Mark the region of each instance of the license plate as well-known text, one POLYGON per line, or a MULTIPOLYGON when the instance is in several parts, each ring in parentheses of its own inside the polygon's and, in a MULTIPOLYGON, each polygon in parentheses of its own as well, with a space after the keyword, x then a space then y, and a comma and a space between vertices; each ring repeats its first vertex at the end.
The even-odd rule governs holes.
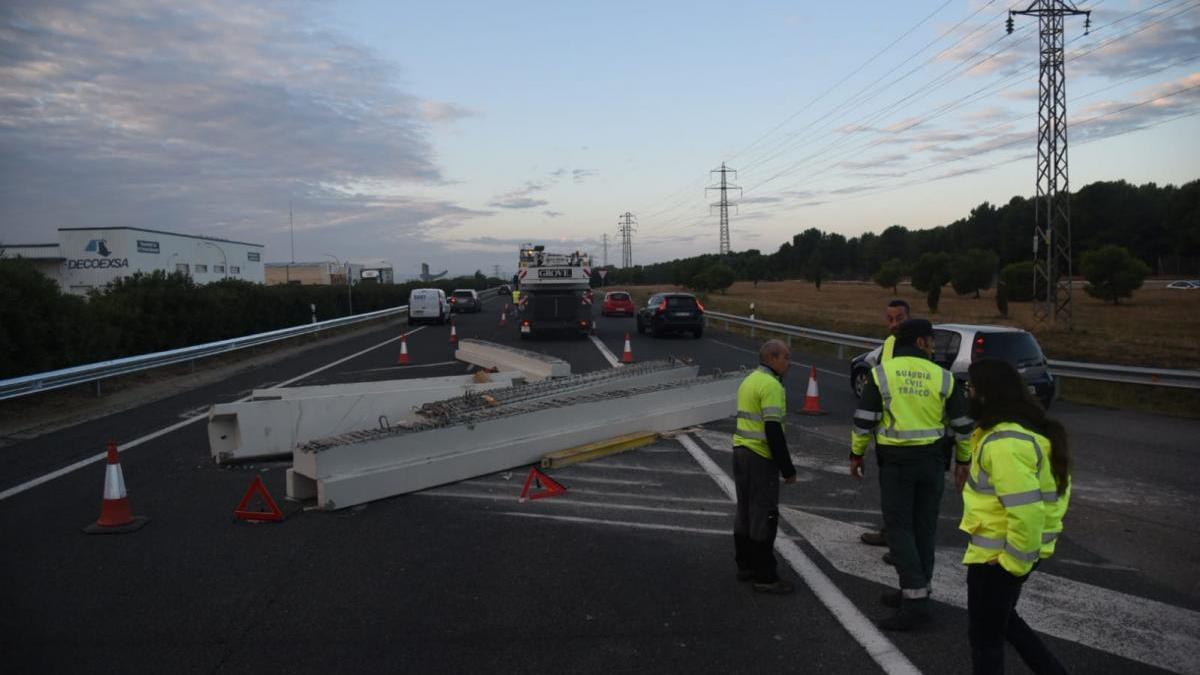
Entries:
POLYGON ((1036 396, 1037 392, 1036 387, 1032 386, 1027 386, 1028 389, 1031 394, 1035 394, 1036 396))
POLYGON ((521 332, 524 333, 530 333, 530 327, 528 326, 521 326, 521 332))
POLYGON ((676 312, 675 311, 674 316, 679 317, 691 317, 691 312, 687 312, 685 311, 683 312, 676 312))

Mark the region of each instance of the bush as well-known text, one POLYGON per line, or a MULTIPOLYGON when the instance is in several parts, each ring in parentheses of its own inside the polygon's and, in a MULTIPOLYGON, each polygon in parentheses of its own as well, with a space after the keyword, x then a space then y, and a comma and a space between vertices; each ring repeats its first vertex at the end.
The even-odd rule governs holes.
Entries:
POLYGON ((993 252, 980 249, 971 249, 955 258, 951 266, 951 283, 956 293, 963 296, 974 292, 976 298, 980 298, 980 291, 991 287, 998 264, 998 256, 993 252))
POLYGON ((1000 275, 1001 284, 1006 288, 1008 301, 1027 302, 1032 300, 1034 296, 1033 282, 1034 266, 1033 261, 1023 261, 1009 264, 1002 269, 1000 275))
POLYGON ((1150 270, 1149 266, 1132 255, 1128 249, 1115 245, 1107 245, 1099 249, 1084 253, 1081 262, 1081 269, 1086 280, 1085 291, 1091 296, 1117 304, 1122 297, 1127 298, 1131 297, 1133 291, 1141 287, 1150 270))

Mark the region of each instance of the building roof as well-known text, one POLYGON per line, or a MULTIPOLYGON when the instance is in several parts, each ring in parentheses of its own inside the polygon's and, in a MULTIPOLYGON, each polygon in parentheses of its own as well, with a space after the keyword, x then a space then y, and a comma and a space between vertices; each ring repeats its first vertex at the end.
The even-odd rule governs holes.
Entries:
POLYGON ((236 244, 255 247, 264 248, 263 244, 252 243, 207 236, 186 234, 182 233, 125 226, 118 226, 116 227, 76 227, 58 228, 59 231, 100 231, 123 230, 136 231, 210 241, 236 244))

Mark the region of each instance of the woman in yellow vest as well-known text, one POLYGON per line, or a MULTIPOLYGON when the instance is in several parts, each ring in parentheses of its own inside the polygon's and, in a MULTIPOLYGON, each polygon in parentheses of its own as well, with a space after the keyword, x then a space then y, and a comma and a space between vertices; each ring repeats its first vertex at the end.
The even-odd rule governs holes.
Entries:
POLYGON ((1070 496, 1070 453, 1064 425, 1048 417, 1030 393, 1016 368, 1005 362, 985 358, 972 364, 969 369, 970 410, 978 425, 971 439, 971 462, 956 470, 956 477, 963 492, 964 512, 960 528, 971 536, 963 562, 968 566, 968 598, 969 632, 974 674, 1004 672, 1004 644, 1007 639, 1034 673, 1066 673, 1063 666, 1015 610, 1024 583, 1040 561, 1053 555, 1070 496))

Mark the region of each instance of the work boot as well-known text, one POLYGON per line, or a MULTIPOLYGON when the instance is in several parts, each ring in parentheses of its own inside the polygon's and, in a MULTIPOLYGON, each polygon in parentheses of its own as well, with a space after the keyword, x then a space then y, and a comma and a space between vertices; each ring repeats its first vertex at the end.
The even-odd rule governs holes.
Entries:
POLYGON ((860 535, 860 540, 865 544, 873 546, 886 546, 887 544, 885 532, 881 531, 879 532, 865 532, 860 535))
POLYGON ((883 553, 881 558, 884 563, 895 567, 895 562, 893 557, 890 551, 883 553))
POLYGON ((783 595, 792 593, 794 589, 793 583, 780 579, 770 583, 754 582, 752 587, 754 591, 763 593, 783 595))
POLYGON ((881 620, 877 624, 879 628, 883 630, 899 632, 908 631, 928 623, 932 620, 932 613, 930 607, 930 600, 926 599, 917 600, 907 600, 903 601, 896 613, 891 616, 881 620))

